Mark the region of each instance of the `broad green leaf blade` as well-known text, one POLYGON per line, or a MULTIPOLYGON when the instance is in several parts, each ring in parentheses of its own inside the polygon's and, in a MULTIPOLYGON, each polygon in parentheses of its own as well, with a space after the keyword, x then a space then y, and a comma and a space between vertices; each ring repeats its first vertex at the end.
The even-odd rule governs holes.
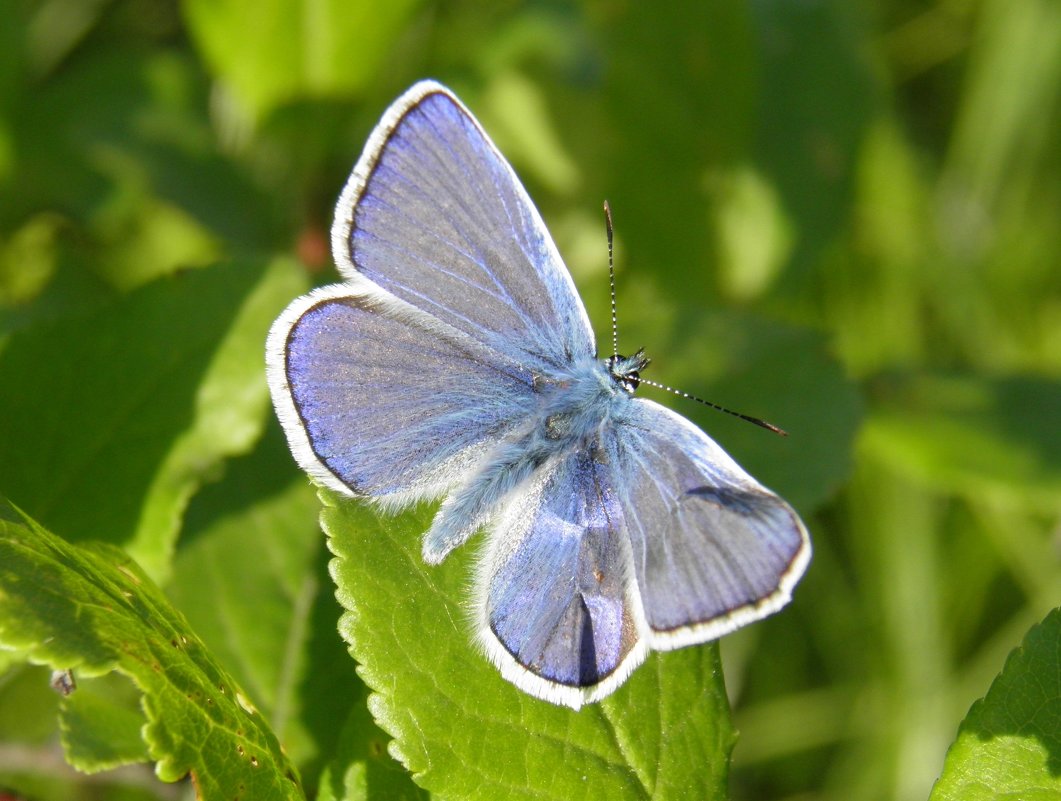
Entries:
POLYGON ((1061 610, 1056 609, 1029 631, 1020 647, 1012 653, 985 697, 974 704, 959 729, 958 737, 948 752, 943 772, 930 797, 931 801, 983 801, 1005 799, 1016 801, 1056 801, 1061 798, 1061 610))
POLYGON ((92 679, 83 677, 78 681, 76 690, 62 700, 60 707, 60 735, 67 761, 83 773, 95 773, 128 764, 148 762, 151 756, 140 732, 147 721, 139 704, 140 694, 122 675, 115 673, 92 679))
POLYGON ((108 545, 79 547, 60 540, 6 502, 0 508, 0 644, 26 652, 27 659, 90 677, 116 671, 129 677, 143 693, 143 708, 148 722, 142 733, 159 778, 173 782, 191 773, 201 799, 304 799, 296 772, 266 722, 153 583, 121 550, 108 545))
POLYGON ((427 567, 420 558, 420 538, 431 519, 425 510, 395 518, 382 518, 364 506, 321 491, 326 507, 322 519, 334 555, 332 570, 341 604, 347 609, 340 626, 365 681, 373 691, 369 706, 379 725, 395 738, 390 748, 422 787, 446 798, 537 799, 724 799, 729 759, 734 740, 716 646, 706 645, 651 657, 613 696, 576 712, 535 699, 502 679, 473 643, 468 607, 475 543, 460 550, 439 567, 427 567))
POLYGON ((387 737, 373 722, 365 704, 368 691, 356 673, 335 625, 341 611, 327 576, 325 539, 318 524, 320 505, 313 488, 294 464, 278 422, 274 420, 253 452, 230 462, 224 480, 205 487, 191 502, 168 594, 217 658, 226 664, 271 724, 286 752, 307 778, 307 788, 325 763, 326 771, 318 780, 320 798, 347 799, 369 797, 398 801, 426 796, 386 752, 387 737), (359 787, 361 796, 349 795, 359 787))
POLYGON ((317 801, 420 801, 429 798, 429 794, 413 782, 409 774, 387 752, 388 738, 373 722, 362 693, 359 698, 361 702, 348 718, 333 758, 320 777, 317 801))
POLYGON ((339 608, 327 576, 325 539, 319 527, 319 504, 313 489, 291 458, 278 423, 274 420, 254 452, 229 462, 224 480, 205 487, 191 502, 167 593, 216 657, 226 665, 269 721, 289 756, 299 765, 330 757, 352 706, 362 706, 366 692, 336 630, 339 608))
POLYGON ((185 19, 195 43, 217 77, 229 85, 247 110, 257 117, 264 116, 280 103, 301 97, 343 94, 363 89, 375 75, 419 0, 397 0, 384 4, 363 0, 324 0, 308 4, 294 0, 270 0, 265 3, 248 0, 187 0, 183 5, 185 19))
POLYGON ((214 476, 223 458, 247 451, 260 435, 268 409, 262 349, 268 326, 289 299, 304 289, 304 278, 287 262, 278 262, 264 271, 259 265, 231 266, 192 271, 158 280, 86 315, 69 317, 13 334, 0 355, 0 419, 19 423, 0 426, 0 488, 36 519, 72 540, 92 539, 124 544, 154 579, 165 578, 177 530, 188 500, 205 480, 214 476))

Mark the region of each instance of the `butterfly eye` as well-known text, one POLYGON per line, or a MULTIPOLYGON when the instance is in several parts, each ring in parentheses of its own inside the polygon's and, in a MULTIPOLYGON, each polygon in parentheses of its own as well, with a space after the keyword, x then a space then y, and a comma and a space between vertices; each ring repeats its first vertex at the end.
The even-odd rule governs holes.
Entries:
POLYGON ((614 381, 628 393, 633 394, 640 384, 640 370, 648 364, 649 360, 644 355, 641 350, 629 357, 617 355, 609 357, 605 362, 607 368, 614 381))

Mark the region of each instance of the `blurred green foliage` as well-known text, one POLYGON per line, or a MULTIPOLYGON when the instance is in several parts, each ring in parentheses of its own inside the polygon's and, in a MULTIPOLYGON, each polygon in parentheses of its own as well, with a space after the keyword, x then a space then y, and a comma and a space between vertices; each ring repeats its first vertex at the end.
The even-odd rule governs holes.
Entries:
MULTIPOLYGON (((670 398, 752 472, 799 507, 814 536, 815 557, 788 610, 723 640, 721 650, 739 738, 731 778, 734 799, 926 799, 961 720, 1028 630, 1061 600, 1061 8, 1055 0, 759 0, 753 3, 509 2, 316 2, 229 0, 5 0, 0 13, 0 491, 48 528, 71 540, 107 540, 131 551, 268 718, 309 787, 329 799, 366 782, 330 764, 338 751, 360 748, 390 798, 415 793, 386 756, 386 736, 371 727, 363 688, 340 641, 314 495, 286 453, 267 405, 260 351, 270 318, 310 284, 334 280, 326 243, 333 202, 380 111, 416 78, 437 77, 459 93, 516 167, 556 238, 603 340, 609 332, 602 199, 609 198, 616 218, 621 341, 649 349, 655 378, 784 426, 788 440, 670 398)), ((0 783, 43 798, 173 798, 172 789, 121 772, 93 778, 58 772, 47 676, 0 653, 0 783)))

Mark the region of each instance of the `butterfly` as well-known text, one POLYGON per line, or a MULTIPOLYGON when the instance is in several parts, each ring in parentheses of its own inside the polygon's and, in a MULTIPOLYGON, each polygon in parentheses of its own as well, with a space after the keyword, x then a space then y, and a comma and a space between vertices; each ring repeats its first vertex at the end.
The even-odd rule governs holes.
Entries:
POLYGON ((706 642, 782 608, 810 560, 807 530, 792 507, 741 469, 715 442, 680 414, 634 394, 648 360, 643 355, 599 357, 586 311, 541 217, 514 172, 476 119, 450 90, 425 80, 407 91, 382 115, 337 202, 331 244, 343 282, 314 290, 290 304, 272 326, 267 343, 267 374, 273 402, 297 463, 322 485, 391 510, 442 499, 421 546, 425 562, 436 565, 480 530, 487 532, 474 575, 472 607, 478 641, 505 678, 535 697, 576 709, 611 694, 651 652, 706 642))

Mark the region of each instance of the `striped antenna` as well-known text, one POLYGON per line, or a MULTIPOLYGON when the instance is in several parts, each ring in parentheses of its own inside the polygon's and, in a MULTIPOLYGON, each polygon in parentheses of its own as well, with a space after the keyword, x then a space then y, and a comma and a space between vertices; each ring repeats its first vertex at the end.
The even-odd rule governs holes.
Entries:
POLYGON ((671 393, 683 398, 694 401, 721 412, 728 414, 766 429, 781 436, 789 436, 785 430, 767 421, 735 411, 686 392, 652 380, 639 376, 639 383, 648 385, 671 393))
POLYGON ((603 204, 606 222, 606 226, 608 253, 609 279, 610 283, 612 336, 613 340, 613 357, 618 356, 617 306, 616 301, 616 288, 613 255, 613 226, 611 212, 609 203, 606 199, 603 204))
MULTIPOLYGON (((789 436, 786 431, 767 421, 735 411, 686 392, 637 375, 638 384, 645 384, 668 392, 738 418, 768 430, 781 436, 789 436)), ((606 225, 611 305, 611 316, 613 343, 613 358, 619 358, 617 318, 616 287, 613 254, 613 222, 609 203, 606 199, 603 204, 606 225)))

